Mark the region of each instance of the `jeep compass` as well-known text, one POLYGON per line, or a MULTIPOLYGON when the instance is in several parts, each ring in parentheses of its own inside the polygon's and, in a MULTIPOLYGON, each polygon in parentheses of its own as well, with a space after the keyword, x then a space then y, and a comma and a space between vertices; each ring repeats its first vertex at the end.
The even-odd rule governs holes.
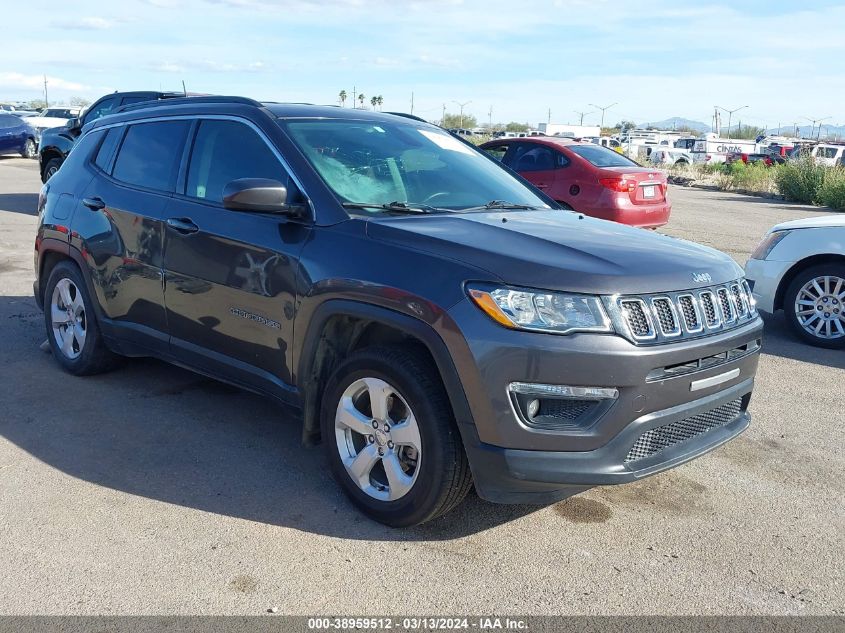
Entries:
POLYGON ((459 504, 473 485, 482 498, 495 502, 550 503, 592 486, 630 482, 684 463, 735 437, 749 425, 748 407, 759 355, 762 326, 740 267, 722 253, 693 243, 567 211, 499 162, 436 126, 394 114, 296 104, 264 104, 240 97, 197 97, 131 105, 86 125, 63 166, 42 188, 35 251, 35 297, 42 308, 53 357, 64 370, 80 376, 112 369, 118 357, 153 356, 285 402, 301 411, 303 442, 324 445, 329 468, 354 504, 372 518, 393 526, 411 526, 437 517, 459 504))

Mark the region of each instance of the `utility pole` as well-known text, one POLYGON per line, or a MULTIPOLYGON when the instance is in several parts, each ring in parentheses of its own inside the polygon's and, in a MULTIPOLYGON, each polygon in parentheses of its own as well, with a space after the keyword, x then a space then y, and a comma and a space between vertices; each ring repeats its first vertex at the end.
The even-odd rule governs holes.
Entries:
POLYGON ((547 124, 550 124, 551 120, 551 110, 550 108, 548 109, 547 124))
POLYGON ((44 94, 45 108, 49 107, 48 96, 47 82, 46 73, 44 76, 44 94))
POLYGON ((585 115, 593 113, 595 111, 587 111, 583 112, 579 111, 572 111, 579 115, 579 125, 583 126, 583 120, 585 115))
POLYGON ((491 135, 492 133, 492 117, 493 109, 492 105, 490 105, 488 113, 488 129, 490 133, 491 135))
POLYGON ((411 94, 410 109, 410 114, 412 114, 413 116, 414 106, 414 93, 412 90, 411 94))
POLYGON ((442 113, 440 125, 443 126, 445 121, 446 107, 446 105, 447 104, 443 103, 442 108, 442 113))
POLYGON ((732 138, 731 137, 731 122, 732 114, 741 110, 749 106, 746 105, 730 110, 720 106, 715 106, 723 110, 729 114, 728 129, 728 139, 732 138))
POLYGON ((820 131, 821 127, 820 123, 825 120, 832 118, 830 116, 822 118, 818 119, 814 119, 807 117, 803 117, 803 118, 812 122, 810 138, 812 138, 813 132, 815 131, 815 127, 818 122, 819 125, 817 136, 818 141, 820 137, 820 131))
POLYGON ((357 99, 356 88, 357 87, 353 86, 353 99, 352 101, 353 105, 353 109, 357 107, 356 104, 355 106, 357 99))
POLYGON ((619 103, 614 103, 604 107, 591 103, 589 105, 597 108, 602 111, 601 121, 600 128, 603 128, 604 126, 605 111, 618 104, 619 103))
POLYGON ((469 101, 462 103, 453 100, 453 103, 459 105, 460 109, 460 122, 459 127, 463 129, 463 113, 464 107, 473 102, 469 101))

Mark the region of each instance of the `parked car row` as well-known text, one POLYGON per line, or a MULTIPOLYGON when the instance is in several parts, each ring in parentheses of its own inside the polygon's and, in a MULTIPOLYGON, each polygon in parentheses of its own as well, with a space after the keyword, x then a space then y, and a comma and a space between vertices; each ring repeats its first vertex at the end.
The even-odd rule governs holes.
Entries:
POLYGON ((48 179, 39 196, 35 292, 54 360, 72 375, 92 374, 112 368, 118 356, 154 356, 272 397, 301 410, 304 439, 324 444, 328 468, 354 504, 373 519, 398 527, 432 520, 458 505, 473 485, 482 498, 499 503, 549 503, 593 486, 633 482, 696 458, 739 435, 751 422, 748 411, 761 345, 762 326, 740 267, 729 256, 704 246, 585 215, 594 212, 648 227, 669 218, 665 176, 598 145, 545 137, 495 140, 480 150, 431 124, 386 113, 296 104, 265 104, 237 97, 162 98, 116 109, 124 95, 114 95, 109 117, 84 115, 64 164, 48 179), (566 212, 555 199, 585 212, 566 212))

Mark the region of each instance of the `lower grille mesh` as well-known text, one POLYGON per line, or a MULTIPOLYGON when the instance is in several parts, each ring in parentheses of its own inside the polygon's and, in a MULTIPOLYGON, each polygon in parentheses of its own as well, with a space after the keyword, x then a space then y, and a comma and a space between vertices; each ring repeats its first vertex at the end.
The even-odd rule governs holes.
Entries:
POLYGON ((640 435, 625 458, 626 463, 648 458, 665 449, 698 436, 711 430, 725 425, 733 421, 739 415, 742 405, 742 399, 737 399, 706 412, 652 429, 640 435))

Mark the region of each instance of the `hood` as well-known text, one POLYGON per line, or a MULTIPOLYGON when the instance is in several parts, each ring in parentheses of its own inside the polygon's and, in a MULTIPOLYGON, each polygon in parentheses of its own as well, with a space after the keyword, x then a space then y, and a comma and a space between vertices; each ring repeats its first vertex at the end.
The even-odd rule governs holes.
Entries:
POLYGON ((47 129, 57 127, 66 126, 68 120, 66 119, 55 117, 49 117, 35 116, 33 117, 27 117, 25 120, 35 127, 47 129))
POLYGON ((838 215, 832 215, 820 216, 789 221, 774 226, 769 232, 809 228, 838 227, 845 227, 845 215, 842 214, 838 215))
POLYGON ((666 292, 696 288, 729 281, 743 275, 742 270, 729 256, 710 248, 650 231, 557 210, 497 212, 392 217, 371 219, 367 224, 367 233, 371 238, 463 262, 487 271, 506 284, 538 288, 600 294, 666 292))

